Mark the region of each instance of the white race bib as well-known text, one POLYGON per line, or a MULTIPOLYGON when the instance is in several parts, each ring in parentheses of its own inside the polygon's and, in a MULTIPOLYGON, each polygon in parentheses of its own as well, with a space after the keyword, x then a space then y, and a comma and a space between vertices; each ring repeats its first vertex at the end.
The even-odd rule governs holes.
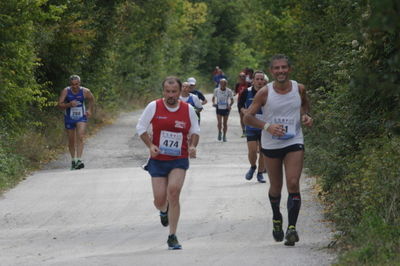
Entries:
POLYGON ((273 136, 274 139, 278 139, 283 140, 289 139, 294 137, 296 132, 294 119, 289 118, 285 117, 274 117, 273 120, 273 124, 279 124, 283 126, 285 133, 285 135, 278 137, 277 136, 273 136))
POLYGON ((166 131, 164 131, 164 130, 160 132, 160 141, 159 143, 160 153, 165 155, 176 156, 180 156, 181 154, 181 150, 183 138, 183 134, 181 133, 166 131))
POLYGON ((78 120, 83 117, 83 108, 82 106, 80 107, 71 107, 70 111, 70 115, 71 119, 76 120, 78 120))
POLYGON ((218 109, 227 109, 228 103, 227 102, 219 101, 218 104, 218 109))

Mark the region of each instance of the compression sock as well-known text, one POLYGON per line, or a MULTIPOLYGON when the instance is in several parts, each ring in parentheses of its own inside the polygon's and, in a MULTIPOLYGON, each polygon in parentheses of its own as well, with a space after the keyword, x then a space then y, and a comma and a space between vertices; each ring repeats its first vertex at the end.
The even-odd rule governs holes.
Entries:
POLYGON ((301 198, 300 193, 289 193, 287 204, 288 214, 288 226, 296 226, 297 221, 301 205, 301 198))
POLYGON ((274 197, 270 195, 269 194, 269 198, 271 205, 273 213, 273 220, 282 220, 282 216, 280 212, 280 204, 281 196, 279 195, 278 197, 274 197))

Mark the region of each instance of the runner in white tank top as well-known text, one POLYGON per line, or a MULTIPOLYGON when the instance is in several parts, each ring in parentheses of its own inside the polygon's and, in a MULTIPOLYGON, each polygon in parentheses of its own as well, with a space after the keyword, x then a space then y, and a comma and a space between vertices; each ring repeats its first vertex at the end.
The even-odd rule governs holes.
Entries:
POLYGON ((263 149, 279 149, 287 147, 294 144, 304 144, 303 135, 301 127, 300 115, 301 99, 298 84, 296 81, 291 80, 291 90, 285 94, 278 94, 273 88, 273 81, 267 85, 268 91, 268 96, 266 104, 262 108, 262 110, 265 115, 265 122, 272 124, 280 124, 284 129, 286 135, 280 136, 275 136, 264 130, 262 134, 261 144, 263 149))
POLYGON ((274 81, 270 83, 257 92, 252 104, 249 108, 244 117, 245 124, 256 128, 263 128, 261 142, 269 179, 270 180, 269 197, 273 214, 273 236, 276 241, 281 241, 285 238, 285 245, 293 246, 300 240, 296 229, 297 220, 301 204, 300 189, 300 178, 303 166, 304 153, 303 134, 301 128, 301 122, 307 126, 312 126, 313 121, 309 113, 309 104, 306 94, 304 85, 299 84, 295 81, 289 79, 291 68, 289 60, 285 55, 277 55, 271 58, 270 69, 274 81), (281 192, 283 183, 283 166, 285 171, 287 189, 289 194, 287 203, 288 211, 288 226, 285 236, 282 228, 283 222, 283 218, 280 209, 281 192), (261 107, 264 118, 259 119, 255 116, 261 107))

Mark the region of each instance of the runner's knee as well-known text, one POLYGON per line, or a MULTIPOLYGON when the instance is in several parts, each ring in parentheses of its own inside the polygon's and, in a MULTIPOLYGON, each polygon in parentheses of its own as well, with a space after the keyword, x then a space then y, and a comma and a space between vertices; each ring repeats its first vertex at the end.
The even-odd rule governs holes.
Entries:
POLYGON ((181 193, 181 188, 178 186, 172 186, 168 188, 168 201, 171 203, 177 202, 179 201, 180 191, 181 193))
POLYGON ((299 192, 299 180, 296 178, 288 178, 287 181, 287 188, 290 193, 295 193, 299 192))
POLYGON ((155 207, 159 209, 165 206, 166 202, 166 198, 164 197, 158 197, 160 198, 156 198, 155 197, 154 202, 155 207))

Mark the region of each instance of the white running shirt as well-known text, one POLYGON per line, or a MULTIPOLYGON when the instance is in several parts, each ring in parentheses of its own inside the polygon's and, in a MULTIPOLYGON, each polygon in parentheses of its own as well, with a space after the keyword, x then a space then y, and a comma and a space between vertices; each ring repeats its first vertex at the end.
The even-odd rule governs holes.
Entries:
POLYGON ((216 104, 218 105, 218 109, 222 110, 227 109, 228 109, 229 101, 229 99, 233 99, 233 93, 231 89, 229 88, 224 89, 226 90, 221 90, 219 87, 214 89, 214 96, 216 100, 216 104))
POLYGON ((282 124, 287 132, 284 137, 277 137, 264 130, 262 131, 261 144, 263 149, 280 149, 295 144, 304 144, 303 133, 302 133, 300 112, 301 110, 301 98, 297 81, 291 80, 292 88, 287 94, 278 94, 273 88, 273 82, 267 84, 268 90, 267 103, 262 107, 262 111, 266 119, 265 121, 271 124, 282 124))

